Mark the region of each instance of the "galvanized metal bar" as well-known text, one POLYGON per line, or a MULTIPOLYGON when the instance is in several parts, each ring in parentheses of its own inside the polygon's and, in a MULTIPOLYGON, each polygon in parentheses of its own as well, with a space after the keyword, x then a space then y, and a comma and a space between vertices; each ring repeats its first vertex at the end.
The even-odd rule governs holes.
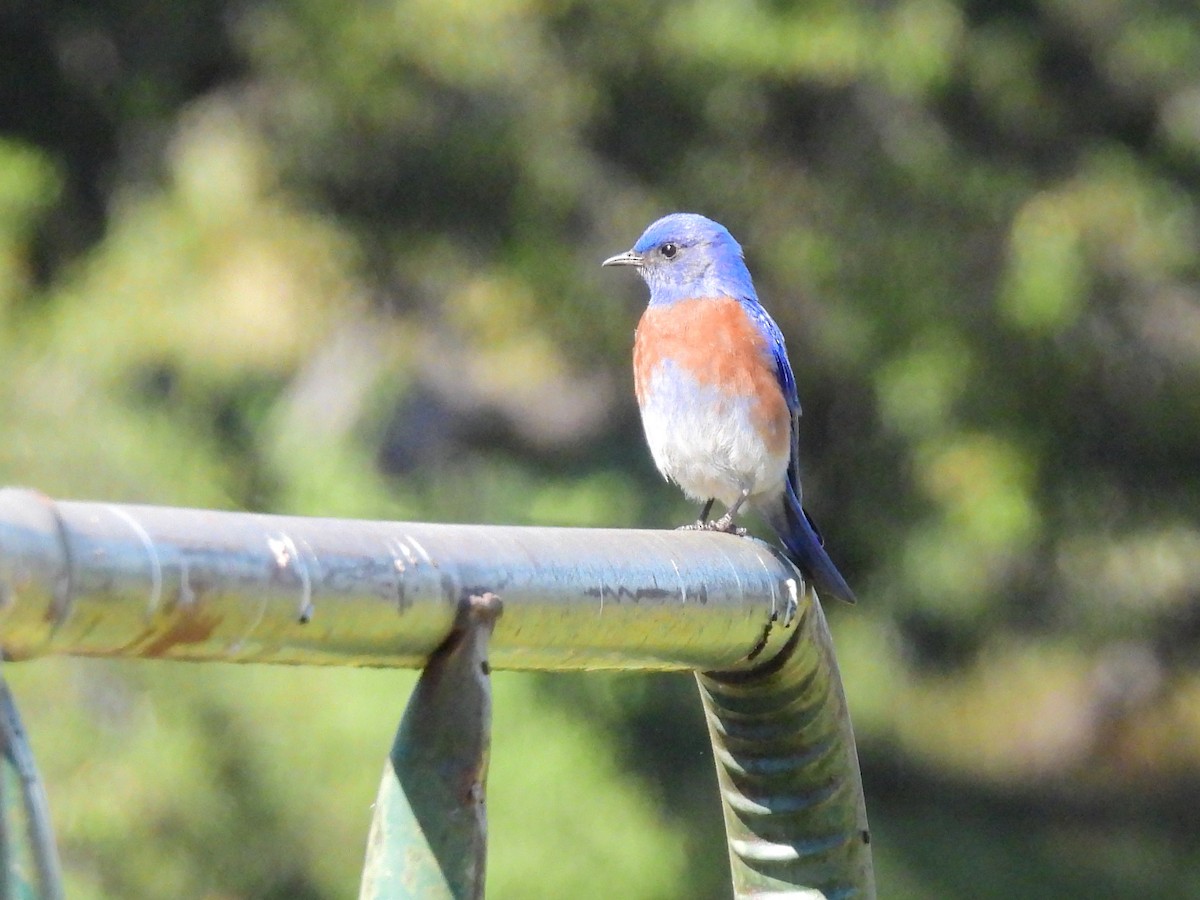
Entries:
POLYGON ((494 667, 554 670, 597 668, 676 669, 736 669, 773 656, 786 641, 775 619, 795 602, 799 583, 795 570, 765 543, 723 534, 640 530, 535 528, 354 521, 99 503, 57 502, 29 490, 0 489, 0 651, 8 660, 53 654, 257 662, 420 667, 449 634, 461 599, 490 591, 504 597, 506 611, 491 642, 494 667))
POLYGON ((487 660, 488 640, 501 610, 501 601, 491 593, 469 598, 461 605, 459 623, 451 637, 429 660, 410 699, 385 768, 375 807, 359 900, 478 900, 484 896, 487 831, 485 793, 491 722, 490 667, 487 660))
POLYGON ((714 751, 727 831, 735 898, 843 899, 874 900, 875 890, 869 830, 853 732, 830 637, 821 606, 810 591, 801 603, 795 627, 784 650, 757 668, 735 672, 697 674, 714 751))

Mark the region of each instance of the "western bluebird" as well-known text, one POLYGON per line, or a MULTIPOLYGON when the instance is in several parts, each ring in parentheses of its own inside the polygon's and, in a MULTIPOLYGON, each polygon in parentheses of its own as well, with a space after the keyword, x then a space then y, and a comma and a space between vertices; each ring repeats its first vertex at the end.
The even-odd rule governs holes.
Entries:
POLYGON ((795 563, 821 594, 854 603, 853 593, 823 548, 822 542, 802 506, 798 466, 798 423, 800 404, 782 333, 758 300, 740 245, 723 226, 701 215, 676 213, 652 223, 630 250, 607 259, 602 264, 634 266, 650 288, 650 300, 637 328, 634 349, 635 387, 647 441, 658 469, 693 499, 705 504, 695 527, 736 532, 735 518, 745 504, 759 511, 776 532, 795 563), (715 499, 728 510, 715 522, 706 521, 715 499))

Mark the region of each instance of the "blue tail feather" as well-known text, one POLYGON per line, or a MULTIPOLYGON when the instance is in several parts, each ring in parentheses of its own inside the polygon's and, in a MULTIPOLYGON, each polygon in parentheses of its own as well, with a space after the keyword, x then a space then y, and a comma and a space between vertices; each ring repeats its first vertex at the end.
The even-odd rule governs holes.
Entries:
POLYGON ((786 548, 789 556, 801 571, 805 578, 811 580, 818 594, 823 598, 835 598, 851 604, 857 602, 854 594, 824 549, 822 540, 808 517, 790 484, 788 484, 777 514, 770 516, 769 521, 786 548))

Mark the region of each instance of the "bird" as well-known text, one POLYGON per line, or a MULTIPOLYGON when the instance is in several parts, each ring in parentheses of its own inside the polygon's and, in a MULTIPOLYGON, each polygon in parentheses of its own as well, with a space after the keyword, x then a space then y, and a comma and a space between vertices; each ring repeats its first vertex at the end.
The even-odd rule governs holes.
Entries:
POLYGON ((633 354, 635 390, 646 439, 657 469, 703 507, 697 522, 684 528, 747 533, 735 523, 745 507, 757 511, 773 529, 795 565, 820 596, 855 603, 855 595, 827 553, 817 529, 803 507, 798 456, 800 405, 796 382, 780 328, 759 301, 741 246, 722 224, 696 213, 672 213, 650 224, 630 250, 605 259, 601 265, 634 267, 650 289, 649 301, 636 329, 633 354), (715 501, 726 507, 720 519, 708 520, 715 501))

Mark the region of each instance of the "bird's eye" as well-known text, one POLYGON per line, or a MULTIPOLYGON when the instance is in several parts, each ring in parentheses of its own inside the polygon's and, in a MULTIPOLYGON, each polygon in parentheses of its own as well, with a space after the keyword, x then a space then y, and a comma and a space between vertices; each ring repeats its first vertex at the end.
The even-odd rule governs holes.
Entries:
POLYGON ((676 244, 672 243, 666 243, 661 246, 660 251, 661 255, 668 259, 674 258, 677 253, 678 249, 676 244))

